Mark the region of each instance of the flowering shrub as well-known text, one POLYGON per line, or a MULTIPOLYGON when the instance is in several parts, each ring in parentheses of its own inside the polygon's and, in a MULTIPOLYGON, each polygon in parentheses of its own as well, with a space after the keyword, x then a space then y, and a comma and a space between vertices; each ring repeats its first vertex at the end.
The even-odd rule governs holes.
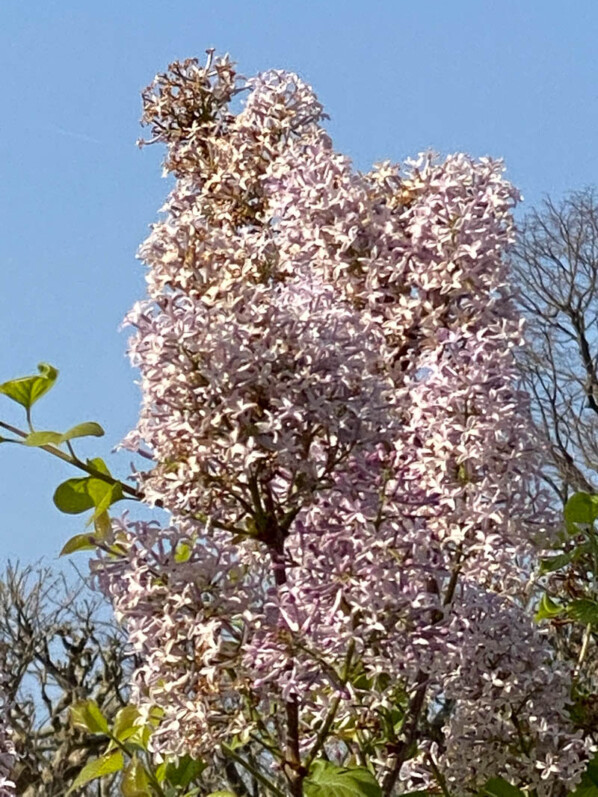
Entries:
POLYGON ((440 160, 425 154, 402 169, 387 162, 362 175, 334 149, 322 125, 325 113, 311 89, 298 76, 275 70, 245 81, 228 59, 210 55, 204 67, 194 60, 174 64, 144 92, 144 122, 167 148, 165 169, 177 182, 140 253, 148 268, 148 297, 131 310, 131 361, 141 371, 142 405, 138 425, 123 444, 154 459, 150 469, 136 473, 139 498, 169 511, 171 526, 125 518, 107 525, 105 511, 121 489, 96 460, 89 463, 82 490, 96 519, 94 573, 128 632, 138 663, 132 684, 138 724, 154 723, 149 746, 157 761, 202 760, 207 787, 231 764, 238 794, 266 793, 299 795, 437 793, 487 793, 488 784, 548 796, 576 786, 586 768, 591 744, 569 719, 571 674, 529 612, 537 542, 554 538, 556 526, 539 486, 539 452, 531 430, 527 396, 519 390, 513 351, 522 344, 521 325, 510 298, 504 253, 513 236, 514 189, 503 179, 501 163, 459 155, 440 160), (106 500, 94 498, 93 479, 113 490, 106 500))

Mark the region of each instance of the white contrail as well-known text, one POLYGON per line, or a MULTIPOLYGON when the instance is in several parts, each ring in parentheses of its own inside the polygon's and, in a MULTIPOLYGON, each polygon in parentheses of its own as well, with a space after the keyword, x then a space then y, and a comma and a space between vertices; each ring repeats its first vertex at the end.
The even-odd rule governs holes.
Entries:
POLYGON ((102 144, 103 142, 98 139, 83 133, 81 133, 63 128, 52 123, 45 125, 51 130, 61 135, 73 138, 95 144, 102 144))

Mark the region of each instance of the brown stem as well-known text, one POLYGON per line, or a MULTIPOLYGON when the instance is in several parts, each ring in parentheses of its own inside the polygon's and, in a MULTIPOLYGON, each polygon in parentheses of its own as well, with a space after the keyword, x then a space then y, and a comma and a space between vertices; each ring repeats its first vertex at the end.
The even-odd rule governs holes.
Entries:
POLYGON ((304 775, 302 771, 299 747, 299 711, 298 700, 296 696, 292 696, 286 704, 287 732, 286 753, 287 765, 286 772, 293 797, 301 797, 302 793, 302 783, 304 775))
POLYGON ((421 669, 416 675, 416 690, 408 710, 409 721, 403 733, 405 738, 396 745, 391 767, 383 779, 382 790, 384 797, 390 797, 404 763, 416 739, 419 720, 424 704, 428 681, 428 675, 421 669))
POLYGON ((284 540, 280 539, 280 535, 276 535, 277 539, 269 547, 269 551, 272 563, 275 583, 277 587, 283 586, 287 583, 286 568, 284 558, 284 540))
POLYGON ((443 602, 443 606, 449 606, 452 602, 463 563, 464 559, 463 552, 463 543, 460 543, 457 549, 455 562, 451 576, 443 602))
MULTIPOLYGON (((293 696, 285 703, 286 726, 285 762, 283 768, 288 781, 292 797, 301 797, 303 792, 302 783, 306 773, 301 764, 299 741, 299 706, 297 697, 293 696)), ((269 546, 269 551, 272 563, 275 582, 277 587, 285 585, 287 580, 284 556, 284 537, 277 527, 273 532, 273 542, 269 546)), ((293 666, 289 662, 289 669, 293 666)))
MULTIPOLYGON (((318 733, 316 741, 305 759, 304 767, 308 770, 324 745, 330 729, 333 723, 341 701, 341 697, 339 693, 335 698, 323 724, 318 733)), ((345 662, 344 671, 341 675, 340 682, 344 686, 348 679, 353 655, 355 648, 355 643, 353 639, 349 644, 345 662)))
MULTIPOLYGON (((382 783, 382 792, 385 797, 390 797, 401 770, 416 740, 420 716, 423 709, 428 683, 428 674, 420 669, 416 676, 414 695, 408 709, 408 715, 409 719, 403 731, 403 738, 396 747, 391 765, 382 783)), ((452 602, 463 563, 463 547, 461 543, 458 548, 454 566, 442 604, 445 608, 452 602)), ((444 615, 439 613, 438 618, 433 620, 434 624, 440 621, 444 615)))

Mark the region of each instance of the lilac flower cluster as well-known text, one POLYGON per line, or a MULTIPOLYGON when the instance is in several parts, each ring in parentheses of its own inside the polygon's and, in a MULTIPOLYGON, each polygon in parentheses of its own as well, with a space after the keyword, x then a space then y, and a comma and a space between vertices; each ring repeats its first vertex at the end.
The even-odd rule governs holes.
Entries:
MULTIPOLYGON (((585 768, 586 746, 580 735, 572 734, 564 721, 570 701, 570 674, 558 665, 553 654, 530 617, 510 596, 480 589, 476 583, 462 584, 460 599, 453 607, 442 657, 436 658, 433 678, 438 701, 452 707, 443 729, 442 743, 428 742, 423 745, 441 766, 450 791, 457 793, 461 783, 481 784, 498 774, 512 783, 522 784, 540 796, 554 794, 555 782, 562 780, 571 788, 579 781, 585 768), (517 755, 513 755, 513 731, 518 741, 517 755)), ((420 783, 429 783, 429 775, 418 761, 409 762, 402 773, 406 785, 413 789, 420 783)))
POLYGON ((102 557, 94 565, 141 662, 135 674, 135 700, 146 710, 159 706, 163 720, 153 739, 155 752, 211 757, 226 740, 260 738, 270 750, 288 750, 291 711, 297 712, 295 758, 281 754, 283 770, 322 748, 341 763, 359 762, 367 750, 383 783, 428 788, 439 775, 473 790, 494 774, 537 789, 549 778, 571 785, 579 779, 587 753, 566 719, 569 681, 523 607, 536 537, 548 535, 550 519, 538 488, 538 454, 529 423, 527 397, 518 390, 513 351, 521 344, 521 327, 507 290, 503 254, 512 237, 512 209, 518 195, 503 178, 501 163, 458 155, 440 161, 426 155, 401 170, 387 162, 362 175, 335 151, 321 125, 324 111, 310 88, 295 75, 274 71, 243 82, 227 58, 210 58, 203 68, 195 60, 173 65, 146 90, 144 121, 168 148, 165 166, 177 179, 161 218, 140 250, 148 270, 148 296, 127 317, 137 331, 131 342, 131 362, 140 369, 143 398, 140 419, 125 445, 150 447, 156 466, 137 476, 146 499, 171 513, 172 527, 125 521, 114 526, 121 557, 102 557), (439 740, 425 730, 438 700, 450 705, 439 740), (418 741, 417 759, 406 762, 407 742, 418 741), (240 91, 249 92, 235 114, 240 91))

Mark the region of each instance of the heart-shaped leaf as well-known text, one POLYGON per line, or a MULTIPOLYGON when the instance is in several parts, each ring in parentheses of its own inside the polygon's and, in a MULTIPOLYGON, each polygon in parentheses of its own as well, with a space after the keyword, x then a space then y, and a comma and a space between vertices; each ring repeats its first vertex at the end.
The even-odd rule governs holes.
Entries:
POLYGON ((57 446, 72 439, 90 436, 94 436, 99 437, 104 435, 104 431, 100 425, 94 422, 86 422, 71 428, 65 433, 61 433, 53 431, 35 431, 30 433, 23 441, 26 446, 39 447, 47 445, 53 445, 57 446))
POLYGON ((556 571, 579 559, 584 555, 590 551, 590 545, 586 542, 565 553, 555 555, 541 560, 540 567, 540 573, 543 574, 556 571))
POLYGON ((120 742, 125 741, 140 730, 140 726, 135 724, 139 718, 140 714, 136 706, 132 705, 127 705, 118 711, 114 723, 113 730, 113 734, 120 742))
POLYGON ((111 505, 124 498, 123 492, 120 483, 116 482, 111 484, 99 479, 91 477, 88 480, 87 491, 93 502, 95 509, 94 513, 88 524, 92 523, 99 520, 104 516, 111 505))
POLYGON ((339 767, 327 761, 319 760, 313 763, 308 777, 304 782, 303 786, 306 797, 382 797, 382 791, 371 772, 364 768, 353 768, 339 767))
POLYGON ((112 504, 124 498, 120 482, 110 483, 96 477, 72 478, 64 482, 57 488, 54 494, 54 503, 60 511, 69 514, 79 514, 95 507, 95 511, 90 521, 100 520, 112 504))
POLYGON ((54 494, 53 499, 56 506, 60 511, 69 514, 78 514, 86 511, 94 507, 94 502, 89 494, 88 489, 89 476, 84 478, 75 478, 69 479, 59 485, 54 494))
POLYGON ((165 780, 172 785, 186 789, 191 783, 196 778, 205 770, 207 765, 202 761, 194 759, 187 755, 180 758, 177 764, 173 762, 167 763, 164 772, 165 780))
POLYGON ((52 388, 58 376, 58 371, 52 366, 46 363, 40 363, 38 366, 39 376, 27 376, 8 381, 0 384, 0 393, 4 394, 27 409, 28 411, 37 400, 52 388))

